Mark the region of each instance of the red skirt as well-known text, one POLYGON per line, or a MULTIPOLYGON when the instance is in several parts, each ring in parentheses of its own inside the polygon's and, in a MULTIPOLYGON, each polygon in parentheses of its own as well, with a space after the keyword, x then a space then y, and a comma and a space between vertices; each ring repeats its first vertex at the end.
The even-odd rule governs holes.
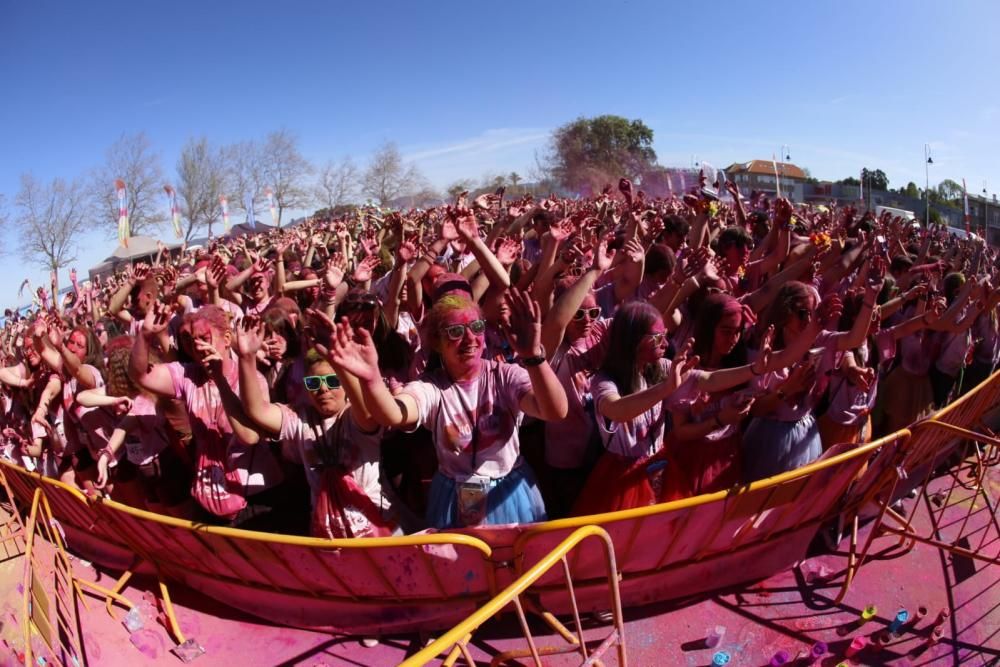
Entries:
POLYGON ((572 514, 577 516, 596 514, 652 505, 656 503, 658 494, 653 485, 661 487, 662 469, 657 469, 657 465, 664 457, 663 451, 650 457, 635 459, 604 451, 587 480, 573 508, 572 514))
POLYGON ((669 462, 664 471, 665 478, 660 500, 665 502, 728 489, 740 483, 741 475, 740 459, 741 443, 741 435, 738 431, 729 437, 719 440, 704 440, 678 442, 668 437, 666 447, 669 462))

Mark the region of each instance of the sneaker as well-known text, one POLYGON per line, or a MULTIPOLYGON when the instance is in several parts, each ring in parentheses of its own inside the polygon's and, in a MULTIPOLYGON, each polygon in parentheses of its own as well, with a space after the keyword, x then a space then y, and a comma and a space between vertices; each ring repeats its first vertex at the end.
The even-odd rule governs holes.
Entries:
POLYGON ((360 640, 361 645, 366 648, 372 648, 378 646, 380 642, 377 637, 365 637, 360 640))

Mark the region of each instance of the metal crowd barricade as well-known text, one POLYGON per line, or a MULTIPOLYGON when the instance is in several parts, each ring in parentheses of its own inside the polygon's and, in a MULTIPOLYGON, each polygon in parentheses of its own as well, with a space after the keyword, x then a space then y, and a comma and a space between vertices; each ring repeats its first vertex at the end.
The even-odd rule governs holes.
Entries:
POLYGON ((445 652, 449 652, 442 665, 452 666, 461 655, 469 666, 477 664, 467 647, 474 632, 488 620, 502 612, 511 603, 515 608, 528 648, 522 651, 509 651, 495 657, 490 664, 503 664, 515 658, 530 656, 536 666, 542 667, 542 656, 569 653, 579 653, 584 665, 594 665, 611 646, 617 646, 618 664, 624 667, 627 663, 623 617, 614 546, 608 533, 599 527, 591 525, 578 528, 501 592, 471 615, 402 663, 400 667, 415 667, 426 664, 445 652), (602 551, 609 606, 613 616, 613 628, 593 651, 589 651, 584 636, 567 555, 588 537, 595 537, 602 551), (561 633, 569 646, 539 647, 530 630, 521 598, 536 581, 552 571, 557 564, 561 564, 561 573, 572 609, 576 633, 561 633))
MULTIPOLYGON (((169 603, 168 581, 182 582, 224 603, 276 623, 351 633, 397 632, 448 627, 468 616, 512 581, 529 573, 578 528, 596 524, 611 537, 621 575, 621 597, 628 606, 678 598, 764 578, 801 560, 821 525, 842 515, 854 526, 844 592, 865 560, 873 537, 859 550, 856 525, 862 512, 874 512, 882 531, 993 562, 997 559, 980 553, 991 541, 965 548, 938 534, 949 527, 936 518, 932 535, 918 535, 908 520, 893 512, 890 505, 910 488, 925 487, 939 467, 965 440, 975 443, 962 478, 956 478, 951 491, 970 486, 982 500, 992 503, 983 486, 985 467, 1000 461, 1000 439, 978 422, 1000 399, 1000 373, 959 400, 911 429, 844 451, 834 450, 810 465, 743 487, 668 503, 605 514, 518 526, 490 527, 401 537, 337 540, 297 537, 206 526, 129 507, 107 499, 87 498, 74 488, 0 460, 0 473, 9 494, 28 507, 41 494, 67 547, 104 567, 125 573, 112 590, 79 582, 102 595, 110 613, 113 603, 131 606, 119 593, 134 571, 156 574, 175 638, 183 642, 169 603)), ((571 634, 555 616, 607 608, 600 551, 588 540, 567 556, 567 570, 575 589, 572 605, 560 597, 556 572, 541 572, 528 589, 526 604, 565 637, 571 634)), ((23 531, 14 524, 9 535, 23 531)))
POLYGON ((886 449, 872 463, 867 488, 859 488, 851 499, 853 525, 847 575, 836 601, 842 600, 854 576, 866 560, 875 538, 887 534, 899 535, 899 546, 909 549, 916 542, 921 542, 974 559, 991 563, 1000 562, 1000 550, 994 557, 982 552, 991 543, 985 539, 991 530, 985 529, 977 547, 973 549, 961 545, 976 498, 982 499, 998 542, 1000 542, 1000 526, 996 518, 997 502, 990 498, 984 481, 989 466, 997 462, 1000 442, 992 431, 982 425, 982 415, 1000 404, 1000 373, 996 373, 968 393, 931 416, 910 426, 908 439, 898 441, 893 449, 886 449), (932 528, 929 534, 921 534, 913 525, 915 507, 908 517, 898 513, 892 505, 914 491, 926 500, 932 528), (949 467, 952 483, 938 508, 928 495, 927 488, 942 466, 957 455, 958 465, 949 467), (863 548, 857 552, 858 517, 864 509, 874 508, 876 520, 863 548), (973 498, 955 496, 954 492, 960 485, 960 478, 965 471, 971 473, 973 498), (948 510, 967 503, 967 509, 958 521, 946 525, 941 519, 948 510), (941 538, 942 530, 955 523, 960 525, 957 535, 947 540, 941 538))
POLYGON ((48 500, 40 488, 34 492, 25 524, 25 551, 26 561, 23 580, 23 612, 22 637, 24 644, 25 664, 30 665, 48 663, 79 666, 85 664, 81 644, 82 631, 78 614, 78 603, 83 603, 78 580, 73 575, 71 562, 54 519, 48 500), (34 642, 36 636, 40 639, 39 643, 34 642))
POLYGON ((890 507, 884 515, 892 524, 883 521, 879 527, 882 532, 900 536, 900 544, 910 548, 918 541, 954 554, 989 564, 1000 564, 1000 545, 993 551, 987 551, 987 547, 1000 544, 1000 523, 997 519, 998 501, 992 497, 986 477, 990 468, 1000 460, 1000 441, 994 432, 982 423, 982 416, 1000 402, 1000 373, 993 375, 972 391, 928 418, 912 425, 913 438, 901 465, 903 473, 914 478, 916 485, 912 485, 925 500, 931 525, 930 530, 923 533, 914 526, 915 511, 904 517, 890 507), (951 481, 946 491, 930 494, 927 488, 943 464, 950 464, 952 459, 958 459, 947 467, 951 481), (979 526, 970 531, 970 520, 980 512, 979 526), (974 548, 970 539, 978 532, 983 533, 974 548))
POLYGON ((91 504, 102 523, 124 537, 142 558, 154 564, 161 579, 179 581, 226 604, 274 622, 294 626, 353 633, 405 631, 435 625, 441 627, 457 622, 495 594, 491 549, 485 542, 470 536, 445 533, 396 537, 332 540, 265 533, 201 525, 132 508, 104 498, 91 504))

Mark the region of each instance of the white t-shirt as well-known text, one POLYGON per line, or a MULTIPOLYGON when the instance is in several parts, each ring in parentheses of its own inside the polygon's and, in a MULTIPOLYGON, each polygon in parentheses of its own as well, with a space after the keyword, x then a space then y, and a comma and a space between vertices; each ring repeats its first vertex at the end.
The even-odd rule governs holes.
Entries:
POLYGON ((322 468, 326 465, 343 465, 376 506, 383 508, 383 515, 389 504, 382 491, 379 463, 383 428, 370 433, 364 432, 357 424, 352 415, 350 405, 337 415, 322 418, 311 409, 298 412, 283 404, 278 404, 283 415, 279 437, 281 441, 283 458, 303 465, 310 488, 313 507, 320 490, 322 468))
MULTIPOLYGON (((598 427, 605 449, 613 453, 632 459, 637 459, 654 454, 662 448, 663 440, 666 430, 669 407, 680 407, 680 399, 689 395, 688 383, 695 383, 704 372, 695 370, 690 372, 684 382, 665 400, 654 405, 650 409, 627 422, 614 422, 601 415, 601 403, 611 396, 620 395, 620 389, 610 377, 602 373, 595 377, 591 386, 595 407, 598 427)), ((672 361, 661 359, 661 374, 665 375, 670 372, 672 361)), ((640 376, 639 385, 636 389, 636 393, 647 388, 646 380, 640 376)))
POLYGON ((425 374, 420 379, 405 385, 400 392, 412 395, 418 406, 417 426, 423 425, 432 432, 441 473, 451 478, 463 479, 471 475, 481 475, 496 478, 504 477, 520 463, 518 428, 524 417, 519 401, 532 389, 528 372, 520 366, 484 359, 479 376, 472 381, 461 383, 452 381, 442 368, 425 374))

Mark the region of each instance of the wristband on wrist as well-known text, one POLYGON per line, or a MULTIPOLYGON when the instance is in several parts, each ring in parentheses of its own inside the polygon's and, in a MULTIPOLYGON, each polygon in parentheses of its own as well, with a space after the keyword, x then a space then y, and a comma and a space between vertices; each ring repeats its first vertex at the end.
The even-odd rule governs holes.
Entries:
POLYGON ((540 346, 542 351, 539 355, 530 357, 522 357, 518 359, 518 363, 523 367, 527 368, 540 366, 542 364, 546 362, 546 352, 544 346, 540 346))
POLYGON ((101 456, 108 456, 109 462, 113 462, 116 460, 116 456, 113 450, 109 447, 104 447, 99 451, 97 455, 97 459, 99 460, 101 456))

